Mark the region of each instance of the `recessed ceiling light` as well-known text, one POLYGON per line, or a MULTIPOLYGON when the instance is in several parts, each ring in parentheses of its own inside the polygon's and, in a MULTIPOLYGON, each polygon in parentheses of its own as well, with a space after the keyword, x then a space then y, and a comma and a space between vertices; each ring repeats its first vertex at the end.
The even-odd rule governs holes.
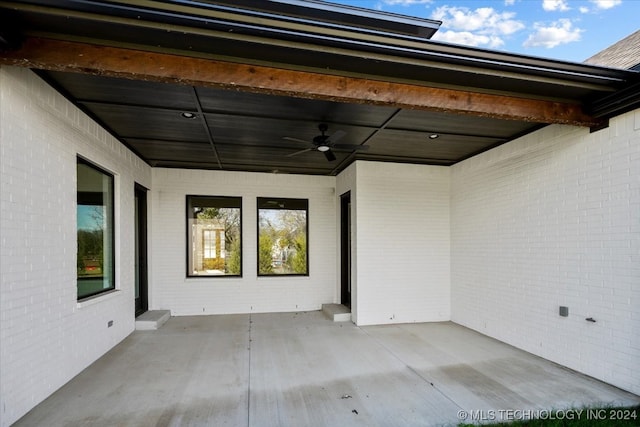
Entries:
POLYGON ((197 116, 193 113, 189 112, 185 112, 181 113, 181 115, 183 118, 190 119, 195 119, 196 117, 197 116))
POLYGON ((439 138, 440 135, 435 133, 429 135, 429 139, 435 139, 439 138))

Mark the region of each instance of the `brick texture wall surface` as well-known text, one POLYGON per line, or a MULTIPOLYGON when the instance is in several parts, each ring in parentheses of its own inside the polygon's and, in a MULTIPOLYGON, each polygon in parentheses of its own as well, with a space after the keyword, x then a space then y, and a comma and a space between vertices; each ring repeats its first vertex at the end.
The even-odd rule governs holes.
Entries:
POLYGON ((133 180, 150 187, 150 168, 29 70, 2 66, 0 70, 0 220, 2 228, 0 257, 0 427, 8 426, 128 335, 134 328, 133 299, 134 260, 133 237, 133 180), (117 291, 79 306, 76 296, 76 155, 81 155, 116 175, 117 291), (106 328, 109 320, 115 321, 111 328, 106 328))
POLYGON ((449 169, 445 167, 367 162, 356 162, 357 193, 355 197, 357 238, 357 252, 354 256, 357 272, 355 286, 357 294, 357 324, 403 323, 450 320, 450 254, 449 169))
POLYGON ((452 320, 528 351, 636 393, 640 393, 640 226, 640 111, 635 111, 612 119, 610 127, 590 134, 589 130, 562 126, 551 126, 456 165, 452 167, 452 320), (559 317, 559 306, 568 306, 569 317, 559 317))
POLYGON ((168 169, 154 169, 153 174, 151 250, 151 304, 153 308, 171 309, 173 315, 187 315, 318 310, 322 304, 334 302, 336 295, 335 286, 337 265, 336 242, 336 211, 335 178, 296 175, 168 169), (186 278, 186 197, 190 195, 231 196, 242 197, 242 209, 243 277, 186 278), (309 277, 257 277, 257 197, 303 198, 309 200, 309 277))

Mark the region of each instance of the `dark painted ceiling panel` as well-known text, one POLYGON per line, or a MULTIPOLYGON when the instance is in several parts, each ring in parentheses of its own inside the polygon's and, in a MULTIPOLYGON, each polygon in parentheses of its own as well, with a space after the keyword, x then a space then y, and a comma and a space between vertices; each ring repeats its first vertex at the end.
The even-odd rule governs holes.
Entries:
POLYGON ((320 122, 331 123, 347 123, 356 125, 377 127, 381 125, 394 113, 395 108, 360 104, 353 104, 270 95, 249 93, 245 92, 206 88, 198 88, 197 92, 204 111, 239 115, 275 118, 279 118, 289 120, 308 121, 316 124, 320 122))
POLYGON ((187 86, 145 81, 128 80, 74 73, 52 72, 50 74, 56 82, 60 85, 72 96, 78 100, 96 101, 129 105, 150 106, 169 109, 196 111, 196 99, 191 87, 187 86))
MULTIPOLYGON (((81 103, 121 138, 158 139, 158 140, 208 142, 208 138, 202 122, 198 119, 185 119, 179 110, 167 110, 158 108, 87 102, 81 103)), ((125 87, 120 93, 127 92, 125 87)), ((152 91, 149 96, 154 96, 152 91)))
POLYGON ((328 125, 327 135, 331 135, 338 131, 346 133, 339 141, 339 143, 354 144, 359 144, 378 128, 373 128, 333 123, 329 121, 300 121, 295 118, 287 119, 236 115, 232 116, 221 114, 205 114, 207 122, 216 143, 243 145, 254 145, 278 147, 284 148, 290 151, 296 151, 305 148, 311 143, 312 139, 320 133, 318 126, 321 122, 328 125), (297 139, 301 141, 286 140, 285 137, 297 139))
POLYGON ((322 153, 315 151, 311 151, 303 153, 294 157, 285 157, 281 151, 261 147, 251 151, 251 162, 241 162, 248 157, 238 156, 236 150, 223 145, 219 147, 219 152, 225 169, 234 170, 255 170, 265 172, 284 172, 304 174, 330 174, 335 167, 346 158, 346 153, 335 152, 336 160, 332 161, 328 161, 322 153))
POLYGON ((52 72, 44 75, 82 108, 153 166, 195 168, 312 174, 336 174, 354 160, 361 159, 429 164, 451 164, 513 138, 539 125, 531 123, 417 110, 401 110, 396 108, 366 104, 354 104, 207 88, 142 81, 136 81, 73 73, 52 72), (314 149, 313 139, 321 133, 317 126, 321 123, 328 124, 327 136, 342 134, 337 143, 357 146, 364 145, 368 150, 333 148, 336 160, 328 161, 324 154, 314 149), (185 110, 196 114, 190 119, 183 117, 185 110), (435 133, 440 136, 434 140, 428 138, 435 133), (312 150, 293 155, 308 148, 312 150))
POLYGON ((455 161, 497 144, 502 140, 492 138, 468 136, 442 135, 435 139, 429 138, 430 134, 422 132, 390 130, 384 129, 369 141, 371 148, 367 154, 378 155, 399 156, 431 159, 435 158, 455 161))
POLYGON ((126 142, 145 158, 149 160, 164 160, 169 159, 174 161, 211 162, 216 162, 216 156, 210 144, 206 143, 183 142, 133 139, 126 139, 126 142))
POLYGON ((536 126, 536 124, 510 120, 502 120, 483 117, 469 116, 460 116, 439 112, 434 112, 411 110, 403 110, 391 121, 387 127, 399 130, 414 130, 434 133, 479 136, 483 136, 501 139, 508 139, 514 135, 522 133, 536 126))

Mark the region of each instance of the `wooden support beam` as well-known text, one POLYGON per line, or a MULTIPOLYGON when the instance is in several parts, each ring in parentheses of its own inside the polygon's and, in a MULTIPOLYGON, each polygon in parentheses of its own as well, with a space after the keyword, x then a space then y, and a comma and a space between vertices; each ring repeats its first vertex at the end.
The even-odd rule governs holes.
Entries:
POLYGON ((365 78, 341 76, 317 72, 293 70, 172 54, 41 38, 28 38, 18 50, 0 53, 0 63, 17 66, 56 71, 76 72, 139 80, 155 81, 204 87, 213 87, 304 98, 343 102, 371 104, 401 108, 425 110, 528 122, 596 127, 602 124, 600 120, 586 114, 581 105, 520 97, 481 93, 378 80, 371 76, 365 78))

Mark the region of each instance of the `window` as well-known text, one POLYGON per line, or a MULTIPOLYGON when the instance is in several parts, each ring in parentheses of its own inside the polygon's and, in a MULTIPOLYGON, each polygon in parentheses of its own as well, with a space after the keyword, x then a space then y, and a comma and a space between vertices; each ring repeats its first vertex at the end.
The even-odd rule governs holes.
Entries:
POLYGON ((258 214, 258 275, 264 276, 269 275, 309 275, 308 260, 308 199, 257 198, 258 214))
POLYGON ((77 296, 78 300, 111 290, 115 289, 114 222, 114 176, 78 157, 77 162, 77 296))
POLYGON ((220 234, 220 230, 214 230, 207 229, 203 230, 204 250, 204 259, 213 259, 217 258, 216 253, 216 249, 220 243, 219 244, 220 240, 216 239, 220 234))
POLYGON ((232 276, 242 276, 241 245, 241 197, 201 196, 187 196, 187 230, 188 238, 187 261, 187 277, 232 276))

